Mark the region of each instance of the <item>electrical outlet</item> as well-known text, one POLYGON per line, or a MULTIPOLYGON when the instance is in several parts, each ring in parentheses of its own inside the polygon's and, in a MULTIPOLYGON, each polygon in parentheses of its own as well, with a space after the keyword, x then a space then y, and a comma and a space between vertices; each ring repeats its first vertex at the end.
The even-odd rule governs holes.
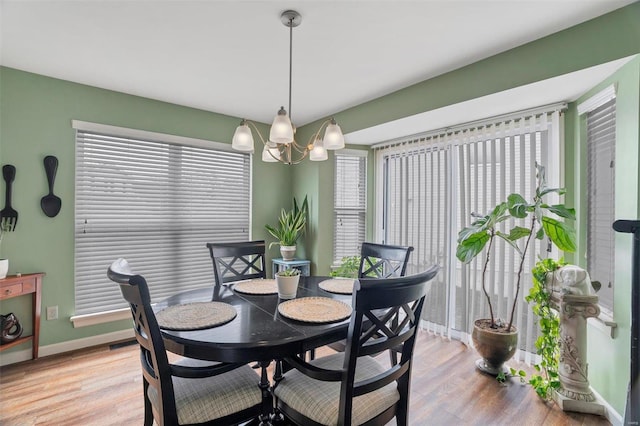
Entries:
POLYGON ((58 319, 58 306, 50 306, 52 307, 47 307, 46 316, 47 316, 47 320, 54 320, 58 319))

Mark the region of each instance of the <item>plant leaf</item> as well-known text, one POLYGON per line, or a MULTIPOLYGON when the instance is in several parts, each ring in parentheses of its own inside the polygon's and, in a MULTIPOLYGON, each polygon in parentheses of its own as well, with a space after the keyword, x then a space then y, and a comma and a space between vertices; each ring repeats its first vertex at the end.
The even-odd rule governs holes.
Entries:
POLYGON ((527 215, 527 209, 529 206, 525 199, 519 194, 514 194, 508 195, 508 205, 509 213, 513 216, 517 218, 525 218, 527 215))
POLYGON ((477 256, 481 252, 488 241, 489 241, 490 237, 486 232, 478 232, 468 236, 464 241, 461 241, 458 245, 456 253, 457 258, 464 263, 467 263, 477 256))
POLYGON ((575 220, 576 216, 575 215, 575 209, 571 208, 568 208, 563 205, 552 205, 550 206, 545 206, 550 212, 554 213, 559 216, 565 218, 575 220))
POLYGON ((575 230, 566 224, 549 217, 543 215, 542 223, 545 233, 560 250, 570 252, 575 252, 576 248, 576 235, 575 230))

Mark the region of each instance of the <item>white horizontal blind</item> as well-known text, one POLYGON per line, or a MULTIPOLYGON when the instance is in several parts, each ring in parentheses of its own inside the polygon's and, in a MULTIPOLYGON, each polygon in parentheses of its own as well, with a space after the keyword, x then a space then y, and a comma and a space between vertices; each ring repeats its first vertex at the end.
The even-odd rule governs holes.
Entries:
MULTIPOLYGON (((536 187, 535 162, 545 165, 550 133, 559 131, 559 111, 553 110, 511 117, 507 120, 483 125, 457 126, 455 131, 432 133, 378 147, 376 155, 378 169, 383 175, 381 188, 376 189, 378 196, 384 199, 383 237, 386 244, 414 245, 409 273, 424 269, 437 262, 442 270, 430 286, 423 317, 435 331, 451 335, 460 332, 468 337, 475 319, 487 316, 488 310, 480 285, 480 273, 484 256, 480 256, 469 265, 463 265, 455 257, 456 240, 458 232, 472 221, 471 213, 487 214, 488 210, 511 193, 516 192, 531 200, 536 187)), ((497 316, 506 320, 515 296, 515 276, 517 269, 517 259, 513 250, 498 243, 489 266, 489 289, 497 316)), ((535 353, 534 341, 537 333, 534 315, 523 299, 531 285, 530 271, 538 254, 543 252, 538 240, 530 250, 521 284, 516 322, 520 335, 520 348, 535 353)), ((503 224, 510 227, 513 223, 503 224)))
POLYGON ((587 242, 587 267, 592 281, 599 281, 602 285, 598 293, 600 305, 611 313, 613 312, 614 283, 614 266, 615 261, 614 248, 614 233, 612 229, 612 224, 615 219, 615 197, 614 193, 615 175, 615 137, 616 115, 616 101, 614 97, 587 113, 587 150, 588 162, 587 179, 588 183, 587 242))
POLYGON ((101 312, 126 307, 119 290, 106 276, 107 267, 115 258, 124 257, 129 261, 133 270, 146 277, 154 302, 185 289, 211 286, 214 280, 211 260, 206 246, 206 242, 245 241, 249 240, 250 208, 250 156, 246 154, 101 133, 93 131, 76 130, 75 293, 77 315, 101 312))
POLYGON ((366 156, 345 152, 335 153, 334 207, 334 263, 338 265, 343 257, 359 255, 361 245, 365 238, 366 194, 366 156))

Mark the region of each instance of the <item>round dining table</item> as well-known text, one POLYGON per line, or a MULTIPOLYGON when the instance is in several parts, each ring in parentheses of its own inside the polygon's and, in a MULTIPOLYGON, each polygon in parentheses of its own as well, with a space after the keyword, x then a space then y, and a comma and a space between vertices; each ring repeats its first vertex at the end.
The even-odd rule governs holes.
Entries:
MULTIPOLYGON (((153 309, 157 312, 171 306, 199 302, 213 301, 226 303, 234 307, 237 313, 233 320, 218 326, 196 330, 180 331, 162 329, 166 350, 177 354, 192 358, 223 362, 265 362, 291 355, 304 353, 315 348, 346 338, 349 322, 349 317, 334 322, 320 323, 297 321, 284 317, 278 310, 278 304, 285 302, 275 294, 246 294, 234 290, 234 282, 226 285, 187 291, 172 296, 157 304, 153 309)), ((309 277, 301 276, 296 298, 311 297, 325 297, 338 300, 350 306, 352 299, 351 294, 338 294, 323 290, 318 284, 332 277, 309 277)))
MULTIPOLYGON (((258 420, 260 425, 271 425, 274 418, 283 418, 274 409, 270 388, 271 384, 267 375, 267 366, 274 360, 279 360, 289 355, 302 354, 324 345, 346 338, 350 319, 350 315, 332 322, 305 322, 287 318, 279 312, 278 305, 288 302, 279 298, 277 294, 246 294, 234 289, 241 282, 231 283, 222 286, 186 291, 170 297, 153 307, 156 312, 176 306, 202 302, 221 302, 233 306, 237 315, 230 321, 217 326, 195 330, 173 330, 161 329, 166 350, 186 357, 219 362, 238 363, 257 362, 261 370, 260 379, 258 385, 262 392, 263 400, 262 414, 258 420)), ((337 300, 351 306, 352 295, 335 293, 324 290, 318 285, 331 277, 309 277, 301 276, 295 299, 310 297, 324 297, 337 300)), ((277 362, 273 380, 277 383, 282 377, 281 364, 277 362)))

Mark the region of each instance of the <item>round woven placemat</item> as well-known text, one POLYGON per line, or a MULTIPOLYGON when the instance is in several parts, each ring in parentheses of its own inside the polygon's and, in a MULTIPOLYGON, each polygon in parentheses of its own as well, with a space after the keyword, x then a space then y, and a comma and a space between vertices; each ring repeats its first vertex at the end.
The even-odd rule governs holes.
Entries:
POLYGON ((275 279, 254 279, 250 280, 242 281, 234 283, 233 288, 236 291, 240 293, 251 294, 257 294, 261 295, 268 294, 276 294, 278 291, 276 281, 275 279))
POLYGON ((155 315, 160 328, 170 330, 196 330, 218 326, 226 323, 232 320, 236 317, 237 313, 234 307, 226 303, 218 302, 197 302, 166 307, 155 315))
POLYGON ((350 306, 340 301, 324 297, 304 297, 284 302, 278 305, 278 310, 281 315, 287 318, 299 321, 313 323, 322 323, 333 322, 345 319, 351 315, 352 309, 350 306))
POLYGON ((354 280, 352 279, 331 279, 323 281, 319 284, 320 288, 328 292, 339 294, 352 294, 353 290, 354 280))

